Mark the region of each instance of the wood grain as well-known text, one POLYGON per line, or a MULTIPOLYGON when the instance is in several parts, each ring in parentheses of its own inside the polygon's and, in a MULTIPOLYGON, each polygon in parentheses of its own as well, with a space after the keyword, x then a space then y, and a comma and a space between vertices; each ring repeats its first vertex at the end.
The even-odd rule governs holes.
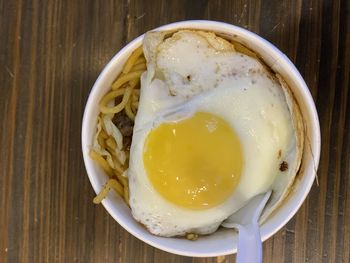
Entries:
POLYGON ((306 201, 293 219, 273 237, 264 243, 264 262, 350 262, 350 79, 350 2, 346 0, 302 1, 273 0, 207 1, 160 1, 122 0, 50 1, 0 0, 0 176, 0 262, 191 262, 195 263, 214 262, 235 262, 235 256, 202 259, 177 256, 152 248, 130 235, 113 220, 103 208, 92 204, 94 193, 87 177, 82 158, 80 141, 81 123, 84 107, 92 86, 102 68, 117 51, 135 37, 157 26, 176 21, 192 19, 209 19, 223 21, 241 26, 259 34, 276 45, 295 63, 308 85, 318 108, 322 135, 322 152, 318 175, 318 185, 314 185, 306 201))

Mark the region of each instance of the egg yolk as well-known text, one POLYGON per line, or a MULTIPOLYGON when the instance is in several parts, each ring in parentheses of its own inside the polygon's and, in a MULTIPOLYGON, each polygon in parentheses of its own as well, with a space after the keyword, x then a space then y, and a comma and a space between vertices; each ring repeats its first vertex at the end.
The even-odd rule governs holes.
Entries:
POLYGON ((234 130, 221 118, 212 114, 203 112, 198 112, 190 118, 176 122, 163 123, 151 131, 146 138, 143 156, 144 167, 151 183, 158 193, 167 200, 175 204, 189 209, 193 209, 197 210, 210 208, 222 203, 232 194, 239 182, 240 177, 243 164, 243 158, 242 151, 239 139, 234 130))

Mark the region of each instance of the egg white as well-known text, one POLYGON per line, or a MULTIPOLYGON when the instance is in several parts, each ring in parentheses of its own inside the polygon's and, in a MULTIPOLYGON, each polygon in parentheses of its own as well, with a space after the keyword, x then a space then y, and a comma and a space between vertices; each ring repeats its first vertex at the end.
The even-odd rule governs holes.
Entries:
POLYGON ((275 178, 281 174, 279 167, 282 157, 287 154, 291 163, 295 158, 295 148, 296 140, 292 122, 285 96, 278 81, 270 74, 258 60, 235 51, 231 44, 211 33, 188 31, 181 31, 164 40, 165 33, 147 33, 144 42, 144 49, 148 65, 148 72, 142 76, 141 95, 133 133, 128 173, 130 193, 130 204, 134 218, 146 226, 152 234, 164 236, 174 236, 189 233, 208 234, 214 232, 223 220, 243 206, 248 199, 271 188, 275 178), (191 210, 176 205, 164 199, 153 187, 146 173, 143 163, 144 143, 150 131, 161 123, 187 118, 197 111, 208 112, 221 117, 236 131, 241 143, 245 162, 240 181, 236 189, 226 201, 215 207, 204 210, 191 210))

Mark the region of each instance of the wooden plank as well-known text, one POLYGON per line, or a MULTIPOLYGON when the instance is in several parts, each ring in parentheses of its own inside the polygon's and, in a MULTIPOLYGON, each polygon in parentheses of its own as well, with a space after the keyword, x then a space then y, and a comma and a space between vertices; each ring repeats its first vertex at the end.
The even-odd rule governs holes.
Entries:
POLYGON ((155 249, 132 236, 118 225, 102 206, 96 206, 91 203, 94 193, 86 175, 81 153, 80 136, 82 115, 87 98, 93 84, 104 66, 119 49, 139 35, 155 27, 175 21, 194 19, 209 19, 228 22, 248 29, 259 34, 280 48, 296 65, 308 85, 317 105, 322 133, 322 153, 318 176, 319 185, 314 185, 307 199, 295 217, 273 237, 264 243, 264 262, 349 262, 350 250, 350 75, 350 2, 345 0, 330 1, 244 0, 192 1, 178 0, 170 1, 158 0, 152 1, 130 0, 46 1, 0 0, 0 120, 0 262, 209 262, 235 262, 235 256, 202 259, 177 256, 155 249))

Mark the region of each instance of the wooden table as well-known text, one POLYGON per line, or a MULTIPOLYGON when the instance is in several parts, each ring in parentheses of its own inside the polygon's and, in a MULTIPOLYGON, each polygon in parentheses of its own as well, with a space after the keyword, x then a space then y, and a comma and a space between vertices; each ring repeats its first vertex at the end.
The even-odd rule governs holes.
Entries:
POLYGON ((102 206, 92 204, 94 193, 87 177, 82 158, 80 138, 82 115, 87 98, 93 84, 103 67, 120 48, 137 36, 153 28, 170 22, 189 19, 209 19, 223 21, 241 26, 259 34, 279 47, 296 65, 305 79, 316 102, 320 120, 322 136, 322 153, 318 174, 319 186, 315 183, 306 201, 294 218, 272 238, 264 243, 264 262, 350 262, 350 93, 349 88, 350 66, 350 2, 337 0, 331 1, 291 1, 287 0, 247 1, 156 1, 130 0, 110 1, 86 0, 77 1, 1 0, 0 5, 0 230, 0 262, 219 262, 235 262, 235 256, 203 259, 181 257, 157 250, 133 237, 115 222, 102 206))

